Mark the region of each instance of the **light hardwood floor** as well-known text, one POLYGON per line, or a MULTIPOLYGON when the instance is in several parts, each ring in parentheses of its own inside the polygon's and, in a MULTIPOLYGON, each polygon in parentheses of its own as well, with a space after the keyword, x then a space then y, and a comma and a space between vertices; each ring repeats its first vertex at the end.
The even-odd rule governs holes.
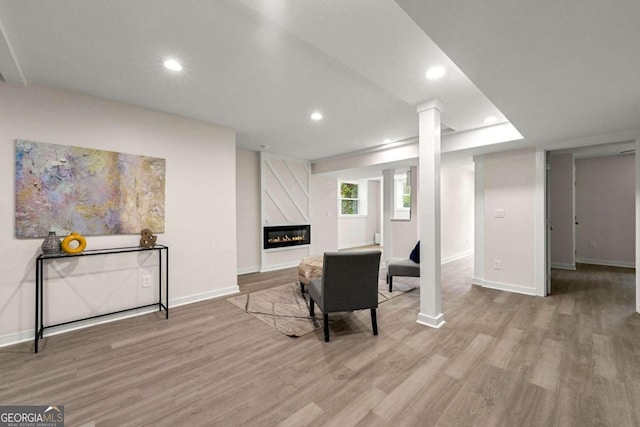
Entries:
MULTIPOLYGON (((38 355, 32 354, 32 342, 0 349, 0 404, 65 405, 66 425, 127 426, 328 426, 640 426, 640 317, 634 313, 634 270, 580 265, 577 272, 553 270, 553 296, 542 298, 502 292, 470 285, 471 261, 467 259, 447 264, 443 269, 443 307, 446 323, 439 331, 415 323, 420 300, 417 290, 383 303, 378 311, 380 336, 372 336, 368 311, 354 313, 347 321, 334 323, 331 343, 324 343, 321 329, 300 338, 289 338, 230 304, 223 298, 174 308, 167 322, 154 313, 46 338, 38 355)), ((239 278, 245 291, 295 280, 295 269, 239 278)))

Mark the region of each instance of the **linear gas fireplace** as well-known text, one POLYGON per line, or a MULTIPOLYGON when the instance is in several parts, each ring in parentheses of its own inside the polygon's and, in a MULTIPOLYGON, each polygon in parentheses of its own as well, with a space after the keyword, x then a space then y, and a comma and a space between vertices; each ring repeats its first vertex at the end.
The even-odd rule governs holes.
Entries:
POLYGON ((301 245, 306 245, 310 244, 310 225, 288 225, 284 226, 278 226, 264 227, 263 231, 264 249, 269 249, 301 245))

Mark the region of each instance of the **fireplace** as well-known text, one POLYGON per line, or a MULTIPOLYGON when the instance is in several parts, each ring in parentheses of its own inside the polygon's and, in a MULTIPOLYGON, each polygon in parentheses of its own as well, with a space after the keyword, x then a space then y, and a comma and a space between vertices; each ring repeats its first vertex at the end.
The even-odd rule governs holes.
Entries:
POLYGON ((263 233, 264 249, 269 249, 286 247, 291 246, 306 245, 310 244, 310 225, 287 225, 285 226, 272 226, 263 228, 263 233))

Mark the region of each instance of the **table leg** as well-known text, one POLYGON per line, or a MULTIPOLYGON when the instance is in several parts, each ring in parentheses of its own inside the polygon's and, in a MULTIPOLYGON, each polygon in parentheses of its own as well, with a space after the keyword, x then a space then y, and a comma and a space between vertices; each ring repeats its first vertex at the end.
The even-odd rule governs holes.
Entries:
POLYGON ((166 275, 165 279, 166 289, 166 293, 165 291, 166 298, 166 302, 165 306, 166 310, 166 318, 168 321, 169 315, 169 249, 167 246, 166 251, 166 271, 165 269, 166 275))
POLYGON ((36 268, 35 291, 35 323, 34 332, 35 336, 34 345, 34 352, 37 353, 38 351, 39 327, 39 320, 38 316, 39 312, 39 293, 40 271, 40 266, 41 260, 36 259, 36 268))

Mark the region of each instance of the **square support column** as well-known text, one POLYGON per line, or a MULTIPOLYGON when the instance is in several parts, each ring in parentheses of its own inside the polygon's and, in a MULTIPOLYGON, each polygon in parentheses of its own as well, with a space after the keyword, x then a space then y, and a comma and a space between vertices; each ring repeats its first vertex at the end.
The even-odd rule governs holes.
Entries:
POLYGON ((635 146, 636 150, 635 159, 636 174, 635 197, 635 262, 636 272, 635 276, 636 290, 636 312, 640 313, 640 274, 638 274, 640 266, 640 135, 635 140, 635 146))
POLYGON ((393 257, 393 237, 392 220, 394 205, 394 169, 386 169, 382 171, 383 178, 382 182, 383 194, 383 216, 382 220, 383 228, 383 249, 385 264, 386 266, 388 260, 393 257))
POLYGON ((441 129, 440 116, 442 109, 440 102, 436 100, 432 100, 419 105, 417 109, 419 116, 419 181, 418 210, 420 245, 420 310, 417 321, 418 323, 435 328, 441 327, 445 322, 441 307, 441 276, 440 185, 441 129))

